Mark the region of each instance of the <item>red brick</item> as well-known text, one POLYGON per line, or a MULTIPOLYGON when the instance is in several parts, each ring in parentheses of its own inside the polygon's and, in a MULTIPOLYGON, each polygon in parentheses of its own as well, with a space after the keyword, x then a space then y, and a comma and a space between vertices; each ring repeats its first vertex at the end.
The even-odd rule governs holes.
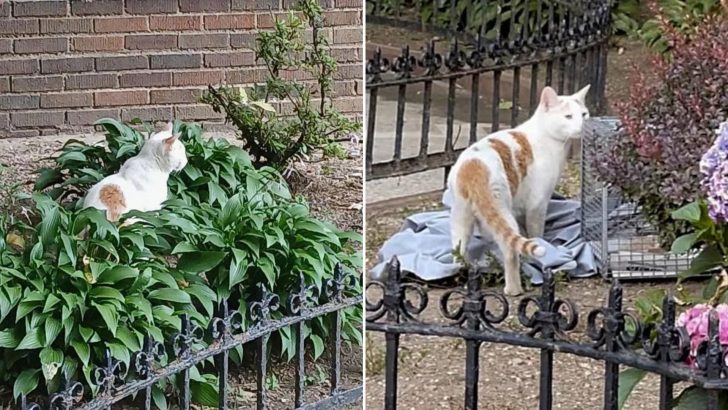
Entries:
POLYGON ((5 3, 0 4, 0 17, 9 17, 11 13, 11 7, 10 2, 3 2, 5 3))
POLYGON ((89 37, 74 37, 72 40, 72 47, 74 51, 116 51, 124 49, 124 36, 91 36, 89 37))
POLYGON ((150 49, 173 49, 177 47, 177 36, 173 34, 149 34, 145 35, 130 35, 126 36, 126 49, 139 49, 143 50, 150 49))
POLYGON ((65 119, 64 111, 42 111, 34 110, 36 111, 20 112, 15 112, 11 113, 11 121, 15 126, 20 127, 56 126, 64 123, 65 119))
POLYGON ((66 1, 55 1, 37 1, 21 2, 15 1, 13 7, 13 15, 17 17, 24 17, 33 16, 37 17, 48 16, 67 16, 66 1))
MULTIPOLYGON (((282 0, 283 3, 282 6, 283 9, 286 10, 292 9, 294 7, 298 4, 299 0, 282 0)), ((334 6, 334 0, 319 0, 318 2, 321 7, 324 8, 333 8, 334 6)))
POLYGON ((7 77, 0 77, 0 92, 6 92, 10 91, 10 79, 7 77))
POLYGON ((26 138, 35 137, 41 134, 41 132, 37 129, 32 129, 28 130, 14 130, 6 131, 6 135, 10 138, 26 138))
POLYGON ((172 72, 156 72, 154 73, 133 73, 121 74, 119 79, 120 87, 124 88, 131 87, 157 87, 170 86, 172 83, 172 72))
POLYGON ((205 29, 250 29, 255 27, 255 14, 230 14, 228 15, 209 15, 204 17, 204 25, 205 29))
POLYGON ((120 111, 117 109, 89 109, 87 110, 75 110, 67 112, 68 125, 93 125, 98 120, 104 118, 109 118, 120 119, 120 111))
POLYGON ((93 103, 93 98, 91 93, 83 93, 64 92, 60 93, 42 94, 41 97, 40 104, 41 108, 52 108, 75 107, 90 107, 93 103))
POLYGON ((0 75, 15 74, 31 74, 39 71, 39 64, 38 60, 33 59, 19 60, 0 60, 0 75))
MULTIPOLYGON (((334 92, 334 96, 352 96, 357 95, 355 79, 350 81, 335 82, 333 88, 334 92)), ((315 87, 317 85, 311 84, 315 87)))
POLYGON ((71 5, 71 11, 73 15, 118 15, 123 13, 123 6, 124 2, 120 0, 95 0, 91 1, 85 0, 72 0, 71 5))
POLYGON ((213 53, 205 54, 205 67, 211 68, 222 67, 249 66, 254 65, 255 61, 255 52, 234 52, 232 53, 213 53))
POLYGON ((96 92, 94 95, 95 106, 112 106, 135 105, 143 105, 149 102, 147 90, 117 90, 115 91, 104 91, 96 92))
POLYGON ((70 90, 75 89, 92 89, 113 88, 117 87, 117 78, 116 74, 79 74, 67 76, 65 83, 66 89, 70 90))
POLYGON ((365 86, 362 80, 355 80, 355 87, 357 95, 364 95, 365 86))
POLYGON ((140 69, 145 69, 149 68, 149 62, 147 56, 111 56, 107 57, 96 57, 96 71, 118 71, 140 69))
POLYGON ((229 44, 229 35, 226 33, 218 33, 214 34, 179 34, 179 48, 184 49, 194 49, 217 48, 227 48, 229 44))
POLYGON ((207 0, 203 1, 197 0, 180 0, 180 12, 219 12, 230 11, 230 0, 207 0))
POLYGON ((47 91, 59 91, 63 89, 63 76, 44 76, 22 77, 18 77, 14 76, 12 79, 12 88, 13 92, 24 92, 47 91))
POLYGON ((267 10, 271 9, 274 10, 280 9, 281 5, 281 0, 232 0, 232 10, 267 10))
POLYGON ((218 118, 225 118, 225 113, 216 113, 209 104, 199 104, 197 105, 181 106, 175 106, 175 118, 182 120, 196 120, 218 118))
POLYGON ((361 11, 330 11, 325 13, 324 18, 324 24, 328 26, 358 25, 361 25, 361 11))
POLYGON ((30 109, 39 107, 39 95, 27 95, 9 94, 0 95, 0 107, 4 108, 2 109, 9 110, 30 109))
POLYGON ((146 107, 144 108, 128 108, 122 109, 121 117, 123 121, 131 121, 136 118, 138 118, 143 121, 167 121, 173 119, 173 111, 172 107, 146 107))
POLYGON ((92 71, 94 67, 94 59, 91 57, 78 57, 74 58, 45 59, 41 60, 41 72, 45 74, 50 73, 58 73, 79 72, 92 71))
POLYGON ((3 130, 7 130, 9 127, 9 114, 7 113, 0 113, 0 135, 2 135, 3 130))
POLYGON ((202 56, 199 54, 161 54, 159 55, 151 55, 150 60, 152 69, 190 68, 202 68, 202 56))
POLYGON ((98 18, 94 19, 94 24, 95 32, 99 33, 120 32, 129 32, 148 31, 147 17, 113 17, 111 18, 98 18))
POLYGON ((39 31, 39 23, 37 19, 8 19, 4 20, 0 20, 0 34, 9 34, 13 35, 24 34, 37 34, 39 31))
POLYGON ((361 26, 357 28, 338 28, 334 30, 333 35, 333 39, 335 44, 344 43, 353 43, 362 44, 362 31, 361 26))
POLYGON ((343 112, 362 112, 363 104, 362 98, 356 97, 354 98, 337 98, 333 100, 333 105, 336 110, 343 112))
POLYGON ((178 10, 178 0, 126 0, 126 9, 129 14, 143 14, 166 13, 176 13, 178 10))
POLYGON ((13 52, 12 43, 12 39, 8 38, 4 39, 0 39, 0 54, 9 54, 13 52))
POLYGON ((202 89, 169 89, 165 90, 150 90, 150 102, 153 104, 176 103, 186 103, 197 102, 201 96, 203 91, 202 89))
POLYGON ((44 34, 49 33, 90 33, 93 29, 93 25, 91 20, 86 18, 55 18, 51 19, 40 19, 40 33, 44 34))
POLYGON ((191 72, 174 72, 174 85, 202 85, 219 84, 225 79, 225 73, 221 71, 195 71, 191 72))
POLYGON ((361 62, 362 48, 346 47, 344 48, 332 48, 330 51, 332 57, 336 59, 337 62, 342 63, 352 63, 361 62))
MULTIPOLYGON (((281 21, 285 21, 288 17, 288 13, 276 13, 272 16, 268 13, 264 13, 262 14, 257 14, 257 26, 260 30, 260 28, 273 28, 276 20, 281 21)), ((299 15, 300 17, 300 13, 296 13, 299 15)))
POLYGON ((229 71, 226 74, 226 82, 229 84, 250 84, 262 82, 266 80, 269 76, 268 70, 264 68, 251 68, 248 69, 229 71))
POLYGON ((202 16, 197 15, 193 16, 149 16, 149 23, 151 30, 164 31, 174 31, 197 30, 201 29, 202 16))
POLYGON ((59 37, 55 38, 44 38, 22 39, 15 39, 14 46, 15 53, 21 54, 42 53, 51 53, 66 52, 68 48, 68 39, 64 37, 59 37))
POLYGON ((230 44, 232 48, 236 48, 255 49, 258 36, 258 33, 234 33, 230 35, 230 44))
POLYGON ((339 65, 336 72, 334 74, 334 80, 351 79, 357 79, 361 78, 362 74, 362 66, 359 64, 353 65, 350 64, 346 65, 339 65))

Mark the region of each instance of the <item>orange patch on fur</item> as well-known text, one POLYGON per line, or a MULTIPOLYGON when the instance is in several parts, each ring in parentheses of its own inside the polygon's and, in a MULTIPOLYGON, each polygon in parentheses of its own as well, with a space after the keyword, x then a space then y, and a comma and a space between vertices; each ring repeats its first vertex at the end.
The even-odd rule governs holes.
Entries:
POLYGON ((126 207, 124 196, 119 186, 111 184, 102 187, 99 193, 99 199, 107 208, 107 218, 111 221, 118 221, 118 220, 126 207))
POLYGON ((511 194, 515 197, 519 184, 519 177, 514 166, 513 154, 509 146, 502 141, 495 139, 488 139, 489 143, 499 156, 509 183, 511 194))
POLYGON ((510 131, 510 133, 519 146, 520 147, 516 154, 516 161, 519 172, 522 180, 526 175, 528 170, 528 166, 533 162, 533 153, 531 145, 528 141, 527 137, 524 133, 517 131, 510 131))

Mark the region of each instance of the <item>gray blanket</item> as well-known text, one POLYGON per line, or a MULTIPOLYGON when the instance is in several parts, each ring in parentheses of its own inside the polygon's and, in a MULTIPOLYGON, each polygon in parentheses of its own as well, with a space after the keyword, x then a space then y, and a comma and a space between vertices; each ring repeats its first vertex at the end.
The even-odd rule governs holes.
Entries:
MULTIPOLYGON (((433 281, 457 275, 460 267, 452 258, 449 219, 449 210, 441 211, 421 213, 408 217, 400 231, 386 241, 378 254, 377 264, 370 272, 371 279, 381 279, 387 263, 395 255, 399 260, 403 271, 411 273, 426 281, 433 281)), ((533 284, 541 284, 543 280, 542 270, 546 268, 566 272, 573 277, 583 277, 595 275, 601 269, 601 262, 590 244, 581 238, 579 202, 565 199, 555 196, 549 204, 544 235, 539 241, 547 250, 545 256, 537 259, 524 258, 521 266, 522 272, 528 276, 533 284)), ((484 271, 488 269, 491 262, 487 255, 487 251, 502 261, 502 256, 495 242, 488 236, 481 236, 477 229, 474 238, 470 243, 467 250, 468 261, 475 261, 479 269, 484 271)), ((450 202, 449 192, 445 191, 443 202, 447 209, 450 202)))

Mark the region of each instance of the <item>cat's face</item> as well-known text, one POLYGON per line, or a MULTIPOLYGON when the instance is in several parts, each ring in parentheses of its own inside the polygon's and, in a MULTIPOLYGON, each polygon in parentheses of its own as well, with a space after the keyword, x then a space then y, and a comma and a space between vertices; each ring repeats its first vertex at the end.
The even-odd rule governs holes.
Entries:
POLYGON ((557 136, 561 139, 577 138, 581 137, 584 124, 590 115, 585 103, 585 99, 591 85, 588 85, 573 95, 560 96, 550 87, 546 87, 542 93, 540 109, 543 113, 546 125, 551 130, 550 134, 557 136))
POLYGON ((171 171, 180 171, 186 166, 188 159, 187 161, 186 151, 184 145, 179 139, 180 134, 172 134, 171 130, 166 129, 151 136, 147 143, 155 145, 154 146, 155 155, 165 160, 171 171))

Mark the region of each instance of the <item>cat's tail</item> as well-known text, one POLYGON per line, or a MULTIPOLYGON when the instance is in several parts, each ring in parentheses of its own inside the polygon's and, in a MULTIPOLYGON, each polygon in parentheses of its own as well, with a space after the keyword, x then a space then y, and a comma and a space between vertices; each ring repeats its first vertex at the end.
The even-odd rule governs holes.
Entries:
POLYGON ((494 234, 502 240, 512 249, 522 255, 540 257, 545 254, 545 248, 539 245, 535 240, 526 238, 520 235, 517 229, 512 226, 502 215, 501 207, 491 191, 488 168, 483 162, 477 159, 469 159, 464 162, 457 172, 457 191, 467 201, 471 203, 476 212, 479 219, 486 225, 491 228, 494 234))

